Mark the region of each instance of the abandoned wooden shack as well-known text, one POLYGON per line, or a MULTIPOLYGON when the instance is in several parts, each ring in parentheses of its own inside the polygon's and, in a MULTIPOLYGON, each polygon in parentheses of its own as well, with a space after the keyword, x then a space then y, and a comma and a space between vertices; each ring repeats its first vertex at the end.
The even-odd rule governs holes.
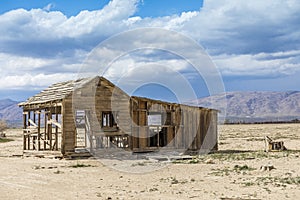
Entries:
POLYGON ((129 151, 135 152, 154 151, 161 148, 172 149, 184 149, 192 151, 212 151, 218 149, 217 142, 217 110, 174 103, 170 103, 137 96, 130 96, 109 81, 103 77, 86 78, 54 84, 38 94, 19 104, 23 109, 23 148, 24 152, 31 151, 57 151, 64 155, 72 154, 79 148, 87 149, 92 152, 98 149, 109 148, 122 148, 129 151))

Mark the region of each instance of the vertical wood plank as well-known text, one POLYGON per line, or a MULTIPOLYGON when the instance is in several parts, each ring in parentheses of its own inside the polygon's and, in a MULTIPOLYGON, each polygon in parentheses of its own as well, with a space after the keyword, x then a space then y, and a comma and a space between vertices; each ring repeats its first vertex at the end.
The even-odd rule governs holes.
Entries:
POLYGON ((39 151, 40 149, 41 145, 40 147, 41 132, 41 114, 39 110, 38 112, 38 131, 37 129, 38 133, 38 139, 37 137, 38 141, 38 145, 37 146, 39 151))
MULTIPOLYGON (((56 126, 55 129, 55 150, 58 150, 58 126, 56 126)), ((59 119, 59 113, 58 115, 59 108, 57 105, 55 108, 55 119, 57 123, 59 119)))
MULTIPOLYGON (((26 150, 27 148, 26 143, 27 143, 26 139, 27 141, 26 135, 26 131, 24 130, 23 133, 23 150, 26 150)), ((27 127, 27 115, 25 112, 23 115, 23 129, 24 129, 28 128, 27 127)))
POLYGON ((47 110, 44 110, 44 150, 46 150, 47 149, 46 144, 47 146, 46 140, 48 140, 48 133, 47 129, 48 129, 47 121, 47 117, 48 113, 47 110))

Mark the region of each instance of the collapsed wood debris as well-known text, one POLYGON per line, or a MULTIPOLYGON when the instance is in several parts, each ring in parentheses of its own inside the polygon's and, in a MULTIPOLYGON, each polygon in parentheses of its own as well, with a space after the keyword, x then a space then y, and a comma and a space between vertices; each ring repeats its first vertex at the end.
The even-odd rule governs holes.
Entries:
POLYGON ((264 165, 260 167, 260 170, 263 171, 270 171, 274 169, 276 169, 273 165, 269 164, 268 165, 264 165))
POLYGON ((265 150, 266 152, 273 151, 281 151, 286 150, 288 149, 284 146, 284 142, 282 141, 273 141, 270 137, 266 136, 265 137, 265 150))

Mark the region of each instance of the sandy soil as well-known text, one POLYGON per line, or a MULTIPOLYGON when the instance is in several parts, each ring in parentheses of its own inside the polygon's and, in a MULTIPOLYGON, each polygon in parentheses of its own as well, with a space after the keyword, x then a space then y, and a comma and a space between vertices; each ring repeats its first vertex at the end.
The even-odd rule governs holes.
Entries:
POLYGON ((75 160, 29 157, 22 157, 22 145, 21 130, 7 130, 7 136, 15 141, 0 144, 0 199, 227 199, 300 199, 300 193, 300 132, 300 124, 271 124, 269 125, 233 125, 219 126, 220 139, 219 143, 220 153, 198 156, 191 160, 179 161, 175 162, 165 161, 147 160, 142 157, 138 160, 108 161, 104 164, 110 163, 110 168, 94 158, 75 160), (278 140, 283 140, 289 151, 267 153, 263 152, 264 146, 263 139, 265 135, 278 140), (275 169, 268 171, 263 171, 259 168, 265 165, 273 165, 275 169), (119 171, 112 168, 122 164, 126 172, 119 171), (153 167, 158 170, 140 173, 145 169, 153 167))

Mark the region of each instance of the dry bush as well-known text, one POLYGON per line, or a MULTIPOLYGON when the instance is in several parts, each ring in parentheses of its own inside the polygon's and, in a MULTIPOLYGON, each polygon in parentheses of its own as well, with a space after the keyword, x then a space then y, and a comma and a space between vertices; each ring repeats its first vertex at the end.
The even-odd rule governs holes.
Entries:
POLYGON ((4 120, 0 120, 0 131, 1 135, 8 127, 7 124, 4 120))

